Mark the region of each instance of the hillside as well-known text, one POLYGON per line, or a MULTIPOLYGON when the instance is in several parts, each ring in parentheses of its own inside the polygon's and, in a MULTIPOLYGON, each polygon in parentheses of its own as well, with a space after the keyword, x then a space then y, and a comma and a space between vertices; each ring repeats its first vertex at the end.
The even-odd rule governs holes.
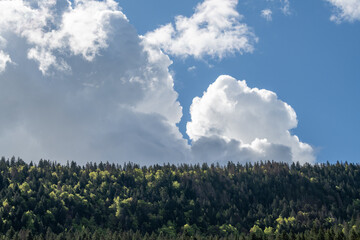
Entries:
POLYGON ((13 158, 9 160, 2 158, 0 162, 0 202, 0 228, 3 238, 25 239, 29 238, 42 239, 56 238, 61 239, 190 239, 196 236, 197 239, 217 239, 221 237, 228 239, 311 239, 359 239, 360 228, 360 166, 356 164, 340 163, 334 164, 306 165, 265 162, 243 165, 230 163, 226 166, 205 165, 173 165, 140 167, 135 164, 116 165, 107 163, 91 164, 80 166, 73 162, 63 165, 48 161, 40 160, 37 165, 13 158))

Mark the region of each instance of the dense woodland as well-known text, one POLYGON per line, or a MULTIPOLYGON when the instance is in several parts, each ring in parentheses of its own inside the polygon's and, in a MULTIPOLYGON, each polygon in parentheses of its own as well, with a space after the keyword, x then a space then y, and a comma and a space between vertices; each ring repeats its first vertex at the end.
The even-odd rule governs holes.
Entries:
POLYGON ((344 163, 313 165, 305 165, 268 162, 242 165, 230 163, 226 166, 210 165, 172 165, 140 167, 135 164, 116 165, 108 163, 90 164, 80 166, 73 162, 63 165, 41 159, 37 164, 26 163, 20 159, 8 159, 2 158, 0 162, 0 221, 1 239, 245 239, 319 239, 323 240, 338 239, 360 239, 360 165, 344 163))

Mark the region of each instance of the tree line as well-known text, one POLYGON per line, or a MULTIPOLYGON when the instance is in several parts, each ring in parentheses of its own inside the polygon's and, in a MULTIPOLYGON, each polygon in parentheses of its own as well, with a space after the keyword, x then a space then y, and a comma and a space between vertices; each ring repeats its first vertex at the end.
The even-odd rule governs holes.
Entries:
POLYGON ((91 163, 81 166, 72 161, 64 165, 46 160, 41 160, 36 164, 13 158, 9 159, 0 158, 0 239, 245 239, 319 239, 323 240, 338 239, 360 240, 360 165, 351 163, 346 163, 306 165, 281 163, 271 161, 242 164, 229 163, 225 166, 202 164, 161 165, 141 166, 131 163, 120 165, 109 163, 91 163))

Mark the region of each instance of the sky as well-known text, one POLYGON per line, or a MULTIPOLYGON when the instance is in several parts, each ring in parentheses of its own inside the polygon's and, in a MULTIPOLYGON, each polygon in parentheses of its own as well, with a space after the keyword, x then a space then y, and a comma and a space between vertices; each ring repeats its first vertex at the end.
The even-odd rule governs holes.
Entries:
POLYGON ((0 155, 21 157, 26 161, 36 161, 42 158, 64 163, 70 159, 82 164, 90 161, 133 162, 143 165, 169 163, 224 163, 231 161, 242 163, 269 160, 288 162, 315 163, 345 161, 358 163, 359 150, 358 142, 360 115, 358 110, 360 77, 360 0, 211 0, 197 1, 133 0, 79 1, 51 0, 39 1, 0 1, 0 155))

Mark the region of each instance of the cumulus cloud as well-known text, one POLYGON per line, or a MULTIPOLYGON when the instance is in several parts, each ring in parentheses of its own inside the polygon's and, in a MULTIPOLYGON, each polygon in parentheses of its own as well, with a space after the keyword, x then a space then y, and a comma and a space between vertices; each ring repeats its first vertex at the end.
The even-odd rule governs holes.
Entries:
POLYGON ((182 115, 182 110, 173 87, 173 79, 168 70, 171 60, 156 47, 147 45, 138 35, 116 3, 112 0, 102 1, 89 0, 85 1, 0 1, 0 34, 2 41, 12 44, 3 44, 0 59, 8 59, 17 64, 9 64, 0 76, 0 109, 4 117, 0 119, 0 154, 6 156, 18 155, 28 161, 43 158, 60 161, 73 160, 83 163, 90 161, 135 162, 142 164, 150 164, 168 162, 174 163, 187 161, 189 157, 189 147, 176 126, 182 115))
POLYGON ((267 20, 268 21, 272 21, 272 11, 269 9, 265 9, 261 11, 261 16, 267 20))
POLYGON ((355 21, 360 20, 360 1, 358 0, 326 0, 334 6, 334 14, 329 18, 333 21, 340 23, 342 21, 347 21, 351 22, 355 21))
POLYGON ((28 49, 28 58, 33 59, 39 62, 39 68, 44 74, 51 66, 63 70, 68 70, 69 67, 63 59, 56 56, 56 52, 66 52, 69 54, 80 55, 85 59, 89 61, 93 60, 100 50, 107 47, 107 40, 112 29, 111 21, 119 18, 126 19, 125 15, 119 10, 116 2, 112 0, 101 1, 90 1, 76 0, 72 3, 68 1, 45 0, 36 2, 30 1, 0 1, 0 24, 2 28, 0 32, 6 32, 10 31, 15 34, 24 38, 28 44, 33 47, 28 49))
POLYGON ((229 54, 251 52, 253 51, 253 45, 257 40, 252 30, 245 24, 240 22, 243 17, 237 12, 236 8, 238 0, 206 0, 202 3, 197 5, 195 12, 191 17, 177 16, 174 25, 170 23, 146 34, 145 36, 149 44, 156 45, 163 49, 166 53, 181 57, 185 57, 192 56, 196 58, 200 58, 207 56, 216 57, 220 59, 229 54))
POLYGON ((207 53, 220 58, 229 53, 251 51, 255 38, 246 25, 239 22, 241 16, 234 10, 238 1, 230 0, 222 1, 208 0, 198 5, 194 14, 191 18, 177 17, 175 27, 168 25, 140 38, 115 1, 78 0, 72 1, 22 1, 0 1, 0 112, 4 117, 0 118, 0 154, 6 156, 19 156, 28 161, 43 158, 59 161, 74 160, 80 163, 102 160, 121 163, 131 161, 141 164, 195 162, 201 159, 208 161, 252 161, 266 159, 285 161, 313 162, 313 149, 288 132, 297 125, 296 114, 290 106, 279 100, 273 92, 249 88, 245 83, 223 75, 210 86, 202 98, 195 98, 191 108, 192 122, 188 123, 187 132, 192 141, 191 147, 183 138, 176 125, 182 117, 182 108, 177 100, 178 95, 174 89, 174 82, 168 68, 173 63, 160 47, 174 55, 200 57, 207 53), (172 28, 168 44, 161 40, 159 45, 154 42, 158 30, 172 28), (195 37, 195 41, 188 41, 189 37, 195 37))
POLYGON ((315 160, 312 147, 306 143, 302 143, 297 136, 291 134, 289 131, 297 126, 297 117, 295 112, 290 105, 278 99, 276 93, 263 89, 249 88, 245 81, 239 81, 229 76, 220 76, 207 90, 202 97, 194 98, 190 111, 191 115, 191 121, 187 125, 187 133, 193 143, 192 151, 197 158, 208 159, 214 161, 237 161, 244 162, 248 161, 269 160, 288 161, 286 162, 299 161, 300 163, 311 162, 315 160))

